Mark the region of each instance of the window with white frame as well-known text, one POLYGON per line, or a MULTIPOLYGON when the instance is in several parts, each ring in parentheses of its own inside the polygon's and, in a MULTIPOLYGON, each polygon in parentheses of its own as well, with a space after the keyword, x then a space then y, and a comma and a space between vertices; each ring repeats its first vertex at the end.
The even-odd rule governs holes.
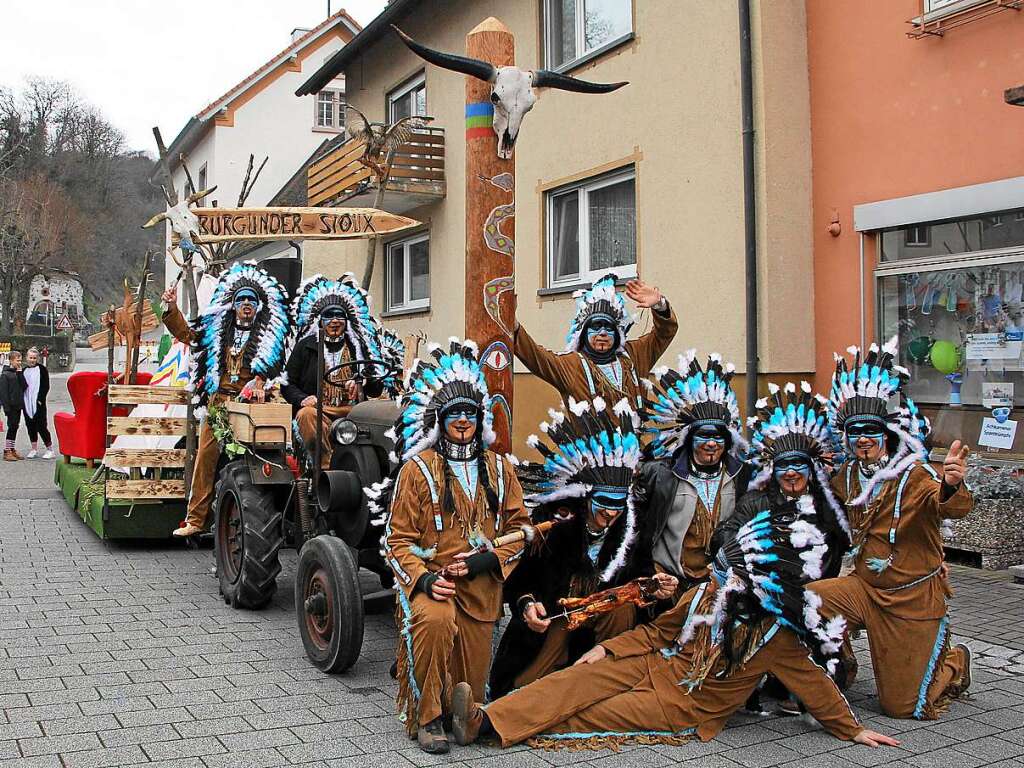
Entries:
POLYGON ((546 211, 547 286, 552 287, 592 281, 604 274, 614 272, 620 277, 631 277, 636 275, 636 213, 635 168, 629 168, 589 179, 546 192, 546 211))
POLYGON ((915 225, 905 228, 904 233, 904 244, 909 247, 927 247, 931 245, 930 236, 931 229, 927 226, 915 225))
POLYGON ((547 66, 552 69, 567 68, 576 62, 628 39, 633 35, 633 0, 543 0, 545 49, 547 66))
POLYGON ((421 72, 392 91, 387 95, 388 105, 388 117, 390 124, 404 117, 426 115, 426 93, 425 74, 421 72))
POLYGON ((429 233, 387 244, 385 264, 387 308, 388 312, 428 309, 430 305, 429 233))
POLYGON ((344 96, 343 92, 328 89, 317 93, 316 104, 315 127, 319 129, 335 130, 340 131, 344 129, 344 110, 343 106, 344 96))

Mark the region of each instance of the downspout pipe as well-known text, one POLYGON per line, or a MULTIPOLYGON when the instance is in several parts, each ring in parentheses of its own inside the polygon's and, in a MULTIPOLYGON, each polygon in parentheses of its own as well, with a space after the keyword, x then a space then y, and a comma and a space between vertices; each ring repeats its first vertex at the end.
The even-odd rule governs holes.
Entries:
POLYGON ((741 81, 741 123, 742 139, 745 254, 744 260, 746 301, 745 306, 746 367, 746 413, 748 417, 755 413, 755 404, 758 397, 758 305, 756 199, 755 179, 753 77, 750 7, 750 0, 738 0, 739 18, 741 81))

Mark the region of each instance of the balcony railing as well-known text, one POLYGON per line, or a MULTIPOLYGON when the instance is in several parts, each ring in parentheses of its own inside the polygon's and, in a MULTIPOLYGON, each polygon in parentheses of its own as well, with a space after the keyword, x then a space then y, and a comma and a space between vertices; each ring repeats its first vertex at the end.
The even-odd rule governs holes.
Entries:
MULTIPOLYGON (((415 131, 410 141, 400 146, 394 155, 389 180, 385 186, 384 208, 395 213, 402 213, 419 206, 441 200, 446 194, 444 162, 444 130, 440 128, 425 128, 415 131)), ((308 205, 329 207, 343 203, 350 207, 365 207, 373 204, 377 188, 377 182, 373 172, 360 161, 365 147, 363 142, 352 139, 310 165, 308 172, 308 205)))

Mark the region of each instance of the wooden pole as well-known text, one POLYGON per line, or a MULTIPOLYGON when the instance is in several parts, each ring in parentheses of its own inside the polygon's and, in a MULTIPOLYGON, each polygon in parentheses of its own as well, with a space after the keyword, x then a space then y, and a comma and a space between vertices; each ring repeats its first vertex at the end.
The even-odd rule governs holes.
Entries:
MULTIPOLYGON (((478 343, 487 382, 494 404, 494 427, 497 439, 491 449, 507 453, 511 448, 513 392, 511 328, 504 325, 500 309, 501 295, 514 289, 514 228, 515 174, 514 159, 502 160, 497 155, 497 137, 492 128, 493 114, 489 83, 466 76, 466 190, 465 335, 478 343)), ((491 16, 466 35, 466 50, 469 57, 504 66, 514 64, 514 36, 502 22, 491 16)))
POLYGON ((152 250, 147 248, 144 260, 144 264, 137 296, 134 319, 124 318, 130 325, 131 332, 136 335, 134 347, 131 351, 129 374, 125 383, 132 384, 137 383, 137 378, 142 330, 142 321, 147 285, 151 264, 152 250))

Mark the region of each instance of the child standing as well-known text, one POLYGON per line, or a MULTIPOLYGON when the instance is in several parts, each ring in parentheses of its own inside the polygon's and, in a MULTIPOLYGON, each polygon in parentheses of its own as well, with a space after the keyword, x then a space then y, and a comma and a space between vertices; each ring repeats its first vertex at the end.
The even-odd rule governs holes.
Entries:
POLYGON ((9 361, 0 374, 0 404, 3 408, 7 421, 7 429, 3 457, 3 461, 17 461, 25 458, 15 451, 15 441, 21 417, 25 387, 25 380, 21 370, 22 364, 22 354, 17 351, 12 351, 9 356, 9 361))
POLYGON ((27 455, 30 459, 38 457, 38 438, 42 437, 45 451, 42 456, 43 459, 54 459, 51 435, 48 429, 46 401, 49 389, 48 368, 41 362, 39 350, 33 346, 26 353, 23 375, 25 384, 23 399, 25 421, 31 444, 31 449, 27 455))

